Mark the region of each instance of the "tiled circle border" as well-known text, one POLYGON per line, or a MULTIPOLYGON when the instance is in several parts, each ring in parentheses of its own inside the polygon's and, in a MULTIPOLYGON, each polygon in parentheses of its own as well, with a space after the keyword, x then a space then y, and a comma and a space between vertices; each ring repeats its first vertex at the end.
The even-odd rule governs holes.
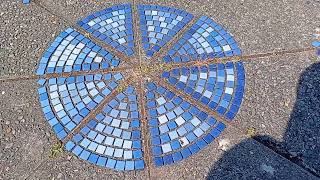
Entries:
MULTIPOLYGON (((156 166, 168 165, 186 158, 204 148, 222 133, 226 127, 226 121, 232 121, 240 107, 244 91, 245 81, 245 74, 243 65, 241 61, 235 62, 213 63, 201 65, 187 65, 188 62, 199 61, 205 62, 209 59, 238 56, 241 52, 235 40, 222 26, 205 16, 196 19, 193 15, 185 11, 169 7, 154 5, 137 5, 137 10, 142 49, 146 55, 151 58, 170 42, 183 29, 190 25, 183 34, 161 57, 161 62, 154 62, 165 64, 182 64, 182 66, 161 70, 159 78, 166 86, 156 81, 143 84, 145 88, 145 107, 147 115, 148 134, 151 142, 149 146, 152 157, 152 164, 156 166)), ((65 149, 73 153, 80 158, 97 165, 118 170, 135 170, 144 169, 146 165, 142 131, 141 106, 139 102, 138 89, 130 83, 120 91, 116 91, 127 73, 107 71, 127 63, 105 47, 100 46, 93 40, 73 28, 68 28, 58 36, 44 54, 37 70, 37 75, 45 77, 37 82, 42 86, 38 89, 42 109, 48 122, 60 140, 65 141, 65 149), (91 117, 93 110, 97 112, 91 117), (69 73, 75 75, 63 76, 69 73), (89 73, 95 71, 99 73, 89 73)), ((77 23, 82 29, 107 46, 113 48, 129 57, 139 56, 135 49, 135 40, 133 6, 129 4, 120 4, 95 13, 84 18, 77 23)))

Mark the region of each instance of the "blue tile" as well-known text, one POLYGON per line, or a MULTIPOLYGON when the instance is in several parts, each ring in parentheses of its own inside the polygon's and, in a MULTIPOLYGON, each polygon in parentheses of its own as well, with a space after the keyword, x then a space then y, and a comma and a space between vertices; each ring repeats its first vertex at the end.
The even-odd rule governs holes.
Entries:
MULTIPOLYGON (((150 82, 146 84, 146 100, 147 122, 150 128, 153 162, 155 166, 169 165, 186 158, 198 152, 212 142, 219 136, 226 126, 209 115, 202 106, 205 106, 226 119, 233 120, 240 107, 244 93, 245 81, 244 64, 240 61, 220 63, 191 67, 181 67, 160 73, 167 84, 188 97, 178 95, 164 87, 158 86, 156 82, 150 82), (201 105, 194 104, 195 99, 201 105)), ((47 120, 57 135, 58 139, 63 140, 75 128, 113 92, 124 78, 120 73, 89 74, 95 70, 117 67, 123 62, 114 55, 73 29, 69 28, 60 33, 43 54, 36 72, 41 77, 37 84, 41 86, 38 91, 41 107, 47 120), (46 79, 42 76, 52 73, 82 72, 87 71, 87 75, 71 76, 67 78, 61 77, 46 79)), ((99 166, 124 171, 144 169, 144 156, 140 125, 141 112, 138 95, 132 85, 116 94, 86 125, 65 144, 65 149, 72 152, 77 156, 99 166)), ((207 17, 201 16, 169 50, 162 60, 166 63, 171 62, 184 62, 234 56, 239 56, 241 52, 235 40, 223 27, 207 17)), ((134 39, 132 9, 131 4, 123 4, 111 7, 92 14, 79 21, 78 25, 90 34, 116 50, 128 56, 134 55, 134 39)), ((142 46, 148 56, 152 56, 159 51, 183 28, 192 20, 193 15, 178 9, 154 5, 138 5, 138 11, 140 18, 140 31, 142 38, 142 46)))
POLYGON ((193 16, 190 14, 183 11, 184 13, 178 12, 177 9, 171 8, 167 9, 157 5, 158 6, 138 5, 138 9, 140 17, 140 29, 142 34, 143 42, 143 47, 146 52, 146 55, 150 57, 152 56, 157 52, 169 41, 189 22, 190 22, 193 16), (164 16, 165 13, 171 16, 164 16))
POLYGON ((25 4, 29 4, 30 2, 30 0, 22 0, 22 3, 25 4))
MULTIPOLYGON (((128 5, 118 5, 116 9, 112 7, 97 12, 95 16, 90 15, 80 21, 78 21, 78 25, 106 44, 111 46, 115 48, 119 51, 124 53, 128 56, 134 55, 134 49, 133 51, 134 44, 133 31, 132 33, 133 26, 131 9, 131 5, 127 4, 128 5)), ((115 61, 113 65, 118 65, 115 61)))
POLYGON ((89 40, 89 44, 92 44, 94 48, 92 48, 87 44, 85 39, 81 39, 80 41, 70 41, 70 38, 74 40, 79 37, 84 36, 70 28, 60 34, 54 41, 45 53, 42 58, 38 67, 37 71, 37 75, 43 75, 46 73, 58 73, 75 71, 86 70, 92 70, 102 68, 102 63, 106 64, 107 63, 109 67, 113 66, 114 67, 119 65, 117 64, 112 64, 111 60, 112 60, 114 56, 109 57, 103 56, 102 51, 106 51, 99 47, 89 40), (74 48, 67 52, 65 48, 66 46, 74 48), (94 58, 98 62, 96 63, 92 62, 94 58), (73 55, 70 55, 72 50, 73 55), (71 62, 73 62, 69 65, 66 65, 71 62), (62 38, 64 40, 61 42, 62 38))

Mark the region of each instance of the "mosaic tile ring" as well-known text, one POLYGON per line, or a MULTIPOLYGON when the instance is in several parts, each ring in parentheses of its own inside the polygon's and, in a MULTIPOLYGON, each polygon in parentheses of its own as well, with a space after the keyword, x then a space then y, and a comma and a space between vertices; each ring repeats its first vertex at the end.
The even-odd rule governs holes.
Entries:
POLYGON ((160 166, 172 164, 187 158, 204 148, 218 137, 226 128, 226 122, 231 122, 239 110, 244 93, 245 79, 244 67, 241 61, 216 63, 215 58, 239 56, 241 52, 234 38, 220 25, 208 17, 204 16, 197 18, 186 11, 174 8, 155 5, 142 5, 120 4, 97 12, 82 19, 76 25, 79 29, 69 28, 59 34, 41 58, 36 74, 42 77, 38 82, 41 86, 38 90, 40 103, 46 119, 59 139, 64 143, 65 149, 82 159, 96 165, 117 170, 140 170, 149 165, 154 166, 160 166), (136 47, 139 43, 146 58, 142 58, 136 47), (169 48, 167 52, 160 51, 165 47, 169 48), (151 162, 147 161, 147 156, 151 156, 151 162), (121 68, 130 65, 122 72, 121 68), (181 36, 174 40, 180 32, 181 36))

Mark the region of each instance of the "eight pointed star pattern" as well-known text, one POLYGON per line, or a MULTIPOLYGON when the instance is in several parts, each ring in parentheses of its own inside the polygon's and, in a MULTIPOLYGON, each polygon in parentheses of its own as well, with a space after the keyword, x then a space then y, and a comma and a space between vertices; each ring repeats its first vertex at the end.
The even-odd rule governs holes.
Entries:
POLYGON ((135 170, 144 169, 146 165, 160 166, 175 163, 196 153, 213 141, 225 130, 227 124, 233 120, 240 107, 244 91, 245 79, 244 67, 241 61, 227 61, 234 56, 239 56, 241 52, 233 37, 221 26, 206 16, 196 17, 185 11, 169 7, 154 5, 141 5, 121 4, 100 11, 88 16, 81 20, 73 27, 67 29, 58 36, 44 54, 37 70, 37 75, 43 77, 37 82, 42 86, 38 89, 42 109, 48 122, 52 127, 57 136, 64 144, 66 150, 71 152, 82 159, 101 166, 119 170, 135 170))

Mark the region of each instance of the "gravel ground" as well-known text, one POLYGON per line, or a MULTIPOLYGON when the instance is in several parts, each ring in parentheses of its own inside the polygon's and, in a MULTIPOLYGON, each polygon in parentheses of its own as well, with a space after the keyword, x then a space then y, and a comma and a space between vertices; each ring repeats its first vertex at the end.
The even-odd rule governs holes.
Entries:
POLYGON ((32 174, 34 169, 45 159, 47 158, 49 149, 54 143, 54 136, 52 131, 46 123, 39 105, 37 101, 36 83, 32 81, 23 81, 25 82, 13 83, 1 83, 0 90, 1 93, 0 98, 0 110, 1 108, 0 117, 0 157, 0 179, 23 179, 32 174))
MULTIPOLYGON (((174 165, 158 168, 150 167, 150 171, 119 172, 107 169, 102 169, 80 160, 68 153, 64 153, 53 159, 48 156, 50 149, 56 141, 54 134, 45 120, 38 101, 36 80, 30 80, 0 83, 0 179, 149 179, 288 179, 316 179, 312 175, 300 167, 275 153, 260 143, 246 136, 248 128, 252 128, 255 133, 281 145, 288 152, 299 160, 297 164, 316 172, 320 169, 319 158, 320 140, 319 127, 319 80, 320 68, 315 57, 315 52, 308 52, 254 59, 245 63, 246 75, 246 91, 243 103, 234 125, 226 130, 221 137, 199 153, 185 160, 174 165)), ((262 53, 277 50, 288 50, 310 47, 315 30, 320 21, 320 4, 318 0, 288 1, 250 1, 236 0, 232 2, 211 0, 183 1, 145 1, 139 0, 134 3, 144 3, 157 4, 184 9, 197 16, 206 15, 223 25, 230 32, 234 35, 244 54, 262 53)), ((133 1, 61 0, 36 0, 28 6, 22 5, 20 1, 4 0, 0 2, 0 22, 5 22, 0 27, 0 78, 24 75, 32 75, 43 52, 59 32, 87 15, 118 3, 132 2, 133 1), (71 21, 65 23, 59 17, 71 21), (49 14, 48 10, 56 15, 49 14)))
POLYGON ((229 127, 224 134, 198 154, 194 155, 188 159, 176 164, 176 165, 152 169, 151 174, 151 179, 299 179, 303 178, 308 179, 316 179, 308 173, 303 170, 259 143, 245 136, 243 132, 233 127, 229 127))
POLYGON ((1 24, 0 29, 0 76, 5 76, 28 75, 33 74, 36 68, 37 64, 43 53, 49 45, 54 39, 66 26, 60 19, 48 13, 43 9, 37 6, 32 3, 28 6, 24 5, 19 1, 19 2, 11 0, 2 0, 0 3, 0 20, 1 24))
POLYGON ((92 0, 76 0, 78 1, 72 0, 38 0, 38 2, 49 10, 62 17, 76 24, 77 21, 93 13, 94 12, 110 7, 117 4, 126 3, 130 3, 133 1, 127 0, 110 0, 106 1, 92 0))
POLYGON ((299 164, 312 169, 320 176, 320 165, 319 161, 320 157, 319 149, 320 135, 318 130, 320 126, 319 117, 319 90, 320 92, 319 84, 320 80, 319 61, 315 61, 314 52, 310 53, 303 53, 267 58, 258 59, 245 63, 246 73, 246 94, 239 114, 236 119, 237 127, 243 130, 253 127, 258 135, 264 136, 261 140, 267 139, 278 144, 293 157, 299 158, 299 164))

